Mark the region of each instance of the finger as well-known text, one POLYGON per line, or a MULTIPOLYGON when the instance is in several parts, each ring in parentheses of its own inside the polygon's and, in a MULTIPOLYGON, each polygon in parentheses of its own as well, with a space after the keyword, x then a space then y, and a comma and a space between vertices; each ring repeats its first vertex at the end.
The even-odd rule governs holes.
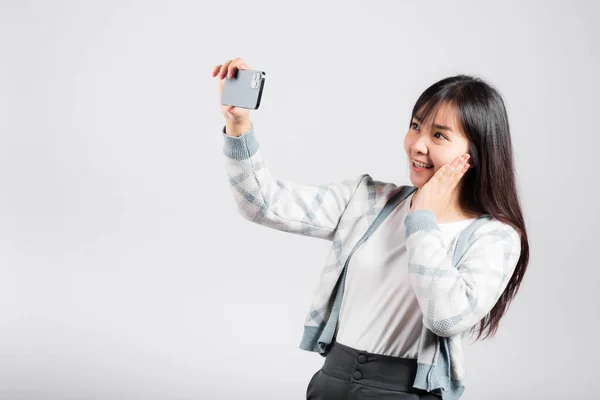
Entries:
POLYGON ((235 118, 240 117, 241 114, 243 109, 239 107, 233 107, 229 110, 229 114, 235 118))
POLYGON ((241 117, 241 109, 238 107, 231 106, 226 113, 228 118, 233 121, 239 120, 241 117))
POLYGON ((214 78, 217 75, 221 68, 221 65, 220 64, 218 65, 213 68, 212 75, 214 78))
POLYGON ((456 171, 453 177, 449 182, 449 186, 448 187, 449 191, 451 191, 455 189, 462 178, 465 174, 469 167, 469 164, 462 164, 460 168, 456 171))
POLYGON ((239 107, 231 106, 229 106, 227 110, 227 112, 230 116, 238 118, 242 112, 243 109, 239 107))
POLYGON ((226 109, 226 114, 229 119, 232 120, 234 119, 234 115, 232 113, 234 106, 228 106, 226 109))
POLYGON ((431 179, 435 181, 433 182, 440 182, 443 178, 447 171, 451 166, 451 163, 449 163, 444 165, 440 168, 438 170, 434 175, 431 179))
POLYGON ((250 69, 250 67, 240 58, 236 58, 234 62, 236 68, 239 69, 250 69))
POLYGON ((450 187, 452 183, 453 178, 455 175, 456 170, 456 166, 461 162, 461 157, 455 159, 451 162, 443 166, 434 176, 436 182, 450 187))
POLYGON ((220 79, 224 79, 227 74, 229 65, 231 64, 233 60, 229 60, 221 66, 221 69, 219 75, 220 79))
POLYGON ((233 78, 235 75, 240 64, 243 64, 243 60, 242 59, 238 57, 229 65, 228 72, 228 78, 233 78))
POLYGON ((458 175, 457 179, 459 180, 462 175, 463 175, 465 170, 466 170, 465 167, 466 165, 468 170, 468 166, 467 162, 470 157, 470 155, 468 154, 464 154, 464 155, 460 157, 455 168, 455 173, 454 171, 455 176, 458 175))
POLYGON ((453 161, 450 166, 448 170, 444 175, 444 179, 448 184, 452 184, 454 179, 455 179, 458 174, 462 169, 464 165, 464 158, 461 156, 453 161))
POLYGON ((468 155, 465 155, 456 160, 452 173, 448 178, 448 182, 451 188, 454 188, 468 169, 469 165, 466 160, 469 158, 468 155))
POLYGON ((457 163, 456 161, 452 163, 451 163, 446 171, 442 177, 440 183, 448 188, 449 188, 453 185, 456 174, 456 167, 457 163))

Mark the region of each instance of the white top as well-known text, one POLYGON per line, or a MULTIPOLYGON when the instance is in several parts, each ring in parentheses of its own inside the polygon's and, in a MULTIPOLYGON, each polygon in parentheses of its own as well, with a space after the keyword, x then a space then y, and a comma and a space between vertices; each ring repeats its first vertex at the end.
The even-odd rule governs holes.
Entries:
MULTIPOLYGON (((347 346, 377 354, 416 359, 420 335, 423 328, 422 320, 423 316, 408 276, 408 254, 406 248, 406 241, 404 220, 409 211, 412 194, 393 210, 366 241, 356 249, 349 261, 337 330, 336 341, 347 346)), ((438 224, 448 249, 453 248, 455 240, 461 231, 476 219, 438 224)))

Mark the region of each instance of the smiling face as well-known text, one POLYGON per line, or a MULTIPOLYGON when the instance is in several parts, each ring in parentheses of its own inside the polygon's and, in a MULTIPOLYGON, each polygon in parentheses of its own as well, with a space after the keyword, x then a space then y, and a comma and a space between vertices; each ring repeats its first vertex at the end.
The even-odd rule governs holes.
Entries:
POLYGON ((442 103, 438 110, 424 121, 413 118, 409 129, 405 137, 404 146, 409 163, 411 183, 418 188, 422 186, 444 165, 453 161, 469 151, 469 141, 463 131, 454 106, 448 103, 442 103), (420 164, 415 164, 415 161, 427 164, 426 169, 420 164))

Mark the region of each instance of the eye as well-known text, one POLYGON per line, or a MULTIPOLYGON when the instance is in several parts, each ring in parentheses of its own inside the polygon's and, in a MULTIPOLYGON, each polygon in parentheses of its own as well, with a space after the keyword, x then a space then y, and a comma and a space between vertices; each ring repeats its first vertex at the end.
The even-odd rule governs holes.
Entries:
POLYGON ((411 129, 419 130, 418 129, 419 125, 415 122, 412 122, 411 125, 411 129))
POLYGON ((442 138, 447 140, 447 139, 444 135, 439 132, 437 132, 434 134, 434 138, 436 135, 440 135, 441 137, 442 138))

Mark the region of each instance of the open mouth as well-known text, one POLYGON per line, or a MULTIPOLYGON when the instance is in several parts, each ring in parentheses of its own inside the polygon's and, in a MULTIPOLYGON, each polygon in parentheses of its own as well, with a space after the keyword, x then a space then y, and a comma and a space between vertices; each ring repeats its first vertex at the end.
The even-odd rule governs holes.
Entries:
POLYGON ((413 165, 418 168, 421 168, 430 169, 434 167, 432 165, 426 164, 413 160, 412 161, 413 165))

